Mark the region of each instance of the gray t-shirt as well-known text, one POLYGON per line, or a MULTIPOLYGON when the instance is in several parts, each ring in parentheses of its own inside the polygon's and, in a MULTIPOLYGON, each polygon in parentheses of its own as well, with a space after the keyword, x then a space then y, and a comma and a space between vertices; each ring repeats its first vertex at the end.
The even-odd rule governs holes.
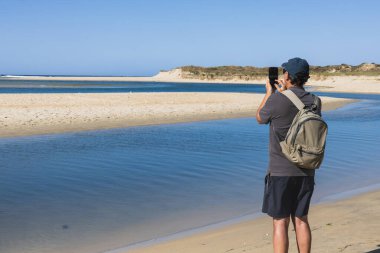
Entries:
MULTIPOLYGON (((299 111, 295 105, 284 95, 282 93, 276 92, 271 95, 260 112, 260 116, 264 124, 270 123, 269 161, 268 172, 273 176, 313 176, 315 172, 309 169, 302 169, 298 167, 291 162, 283 155, 279 142, 284 140, 294 118, 299 111)), ((300 87, 293 87, 289 89, 296 94, 306 106, 311 106, 314 101, 313 95, 300 87)), ((321 116, 321 108, 318 108, 317 113, 321 116)), ((320 100, 318 104, 322 104, 320 100)))

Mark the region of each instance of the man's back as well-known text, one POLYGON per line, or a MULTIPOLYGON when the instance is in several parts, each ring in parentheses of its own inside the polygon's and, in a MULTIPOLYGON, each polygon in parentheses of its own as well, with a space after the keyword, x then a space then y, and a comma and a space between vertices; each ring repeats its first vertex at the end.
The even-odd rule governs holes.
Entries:
MULTIPOLYGON (((274 176, 310 176, 314 175, 314 170, 300 169, 291 162, 283 155, 279 142, 280 141, 284 140, 295 116, 299 111, 287 97, 281 93, 277 92, 272 94, 260 112, 260 116, 264 123, 270 123, 269 163, 268 172, 274 176)), ((314 102, 314 96, 300 87, 292 87, 291 89, 301 100, 306 106, 311 106, 314 102)), ((317 112, 321 115, 321 108, 317 108, 317 112)))

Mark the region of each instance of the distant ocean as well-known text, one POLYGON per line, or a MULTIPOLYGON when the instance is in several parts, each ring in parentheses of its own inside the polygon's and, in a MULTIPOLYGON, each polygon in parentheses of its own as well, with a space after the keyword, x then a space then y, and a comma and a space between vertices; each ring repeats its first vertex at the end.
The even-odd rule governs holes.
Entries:
MULTIPOLYGON (((264 177, 268 160, 268 126, 257 125, 254 118, 243 118, 198 122, 136 127, 121 129, 0 139, 0 253, 27 252, 33 253, 58 252, 105 252, 144 241, 159 238, 220 222, 256 215, 260 213, 264 177)), ((377 176, 380 162, 380 136, 377 132, 380 124, 380 95, 332 94, 345 97, 362 97, 364 101, 348 105, 337 110, 323 113, 329 125, 329 132, 326 157, 323 165, 317 172, 314 203, 345 192, 380 184, 380 180, 377 176)), ((123 86, 134 85, 136 90, 165 89, 216 89, 215 85, 201 84, 134 83, 123 86)), ((228 92, 241 88, 238 92, 251 92, 244 89, 261 90, 263 86, 247 85, 216 85, 228 92)), ((67 89, 46 87, 40 89, 67 89)))
POLYGON ((214 84, 194 83, 176 83, 154 82, 135 82, 113 81, 53 81, 17 80, 1 79, 0 77, 0 93, 96 93, 119 92, 264 92, 266 88, 262 85, 242 84, 224 84, 218 83, 214 84))

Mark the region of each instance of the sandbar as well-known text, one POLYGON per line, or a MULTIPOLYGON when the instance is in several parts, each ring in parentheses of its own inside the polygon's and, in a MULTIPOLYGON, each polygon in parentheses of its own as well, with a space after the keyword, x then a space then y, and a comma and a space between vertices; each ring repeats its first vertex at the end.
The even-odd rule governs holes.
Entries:
MULTIPOLYGON (((245 117, 255 117, 256 110, 264 95, 247 93, 199 92, 159 92, 155 93, 64 93, 36 94, 0 94, 0 137, 7 137, 70 132, 115 128, 123 128, 133 126, 151 125, 186 122, 245 117)), ((331 110, 356 101, 351 99, 321 97, 323 103, 322 110, 331 110)))

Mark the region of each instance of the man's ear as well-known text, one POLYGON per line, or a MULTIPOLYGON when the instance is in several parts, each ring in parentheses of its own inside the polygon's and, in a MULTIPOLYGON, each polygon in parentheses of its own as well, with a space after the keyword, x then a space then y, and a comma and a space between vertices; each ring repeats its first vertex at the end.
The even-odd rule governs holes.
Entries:
POLYGON ((284 79, 287 83, 288 82, 290 81, 289 77, 289 73, 287 72, 285 72, 284 75, 284 79))
POLYGON ((286 72, 284 74, 284 79, 286 88, 292 87, 291 86, 292 84, 291 83, 290 76, 289 78, 289 74, 290 73, 286 72))

